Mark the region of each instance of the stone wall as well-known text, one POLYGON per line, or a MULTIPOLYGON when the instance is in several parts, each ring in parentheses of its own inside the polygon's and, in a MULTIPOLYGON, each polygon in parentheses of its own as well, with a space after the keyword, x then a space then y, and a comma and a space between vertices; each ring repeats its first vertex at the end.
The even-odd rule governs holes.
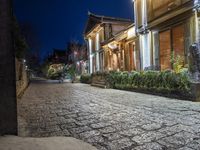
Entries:
POLYGON ((1 68, 0 75, 0 135, 4 135, 6 134, 13 135, 17 134, 17 110, 16 97, 16 93, 15 84, 16 86, 15 77, 15 64, 14 51, 12 35, 12 20, 11 22, 12 14, 12 10, 11 6, 12 6, 11 0, 0 0, 0 70, 1 68))
POLYGON ((29 77, 28 73, 26 69, 26 65, 21 61, 17 59, 15 59, 16 61, 15 60, 16 64, 16 91, 17 97, 21 97, 23 93, 27 87, 29 83, 29 77))

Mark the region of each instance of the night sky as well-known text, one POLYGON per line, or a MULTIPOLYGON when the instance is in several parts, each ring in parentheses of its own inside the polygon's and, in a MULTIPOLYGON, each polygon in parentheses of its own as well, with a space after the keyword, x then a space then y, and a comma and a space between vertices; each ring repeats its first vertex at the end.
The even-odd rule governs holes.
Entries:
POLYGON ((132 0, 14 0, 14 12, 17 19, 19 23, 27 22, 31 24, 34 29, 38 32, 38 36, 41 41, 41 52, 42 50, 41 56, 44 56, 50 52, 53 48, 66 49, 67 42, 73 40, 77 40, 80 42, 84 41, 82 36, 83 32, 87 19, 87 12, 89 11, 96 14, 100 15, 133 19, 133 11, 132 0))

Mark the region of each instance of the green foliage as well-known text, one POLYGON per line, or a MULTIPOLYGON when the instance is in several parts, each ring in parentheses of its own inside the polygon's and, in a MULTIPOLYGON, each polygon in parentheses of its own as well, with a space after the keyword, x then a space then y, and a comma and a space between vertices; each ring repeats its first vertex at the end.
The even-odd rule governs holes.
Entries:
POLYGON ((65 72, 66 72, 72 77, 74 77, 76 72, 76 69, 74 65, 72 65, 64 67, 65 72))
POLYGON ((49 65, 47 62, 45 65, 44 63, 43 70, 44 74, 46 71, 46 74, 47 78, 54 79, 58 79, 62 76, 64 78, 74 78, 75 76, 75 67, 72 65, 56 64, 49 65))
POLYGON ((46 77, 48 73, 49 67, 50 65, 48 61, 46 61, 41 65, 40 69, 44 77, 46 77))
POLYGON ((47 73, 47 77, 51 79, 59 79, 62 75, 64 72, 64 68, 63 70, 64 65, 62 64, 54 64, 50 65, 47 73))
POLYGON ((82 76, 81 74, 80 81, 82 83, 91 84, 92 79, 90 74, 83 74, 82 76))
POLYGON ((59 70, 54 69, 56 68, 50 68, 48 71, 47 77, 51 79, 58 79, 61 75, 61 71, 59 70))
POLYGON ((115 86, 117 85, 115 84, 120 84, 120 79, 121 81, 120 74, 122 73, 119 72, 111 71, 106 78, 106 79, 109 84, 110 88, 117 88, 115 86))
POLYGON ((174 51, 171 56, 171 62, 173 66, 173 71, 174 69, 175 73, 180 73, 181 69, 183 69, 184 65, 184 58, 182 56, 178 55, 175 56, 174 51))
POLYGON ((158 71, 152 71, 138 72, 134 71, 130 73, 126 72, 112 72, 107 76, 107 80, 112 88, 123 89, 129 89, 127 90, 136 89, 141 89, 157 91, 166 91, 170 93, 171 92, 179 92, 183 93, 186 92, 190 92, 190 83, 187 70, 186 69, 182 69, 179 73, 173 72, 175 71, 168 70, 160 72, 158 71))

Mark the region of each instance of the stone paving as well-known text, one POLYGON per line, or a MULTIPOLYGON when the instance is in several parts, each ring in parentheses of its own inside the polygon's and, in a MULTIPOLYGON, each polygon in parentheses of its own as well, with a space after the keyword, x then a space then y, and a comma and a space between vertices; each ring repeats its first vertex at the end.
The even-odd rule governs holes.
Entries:
POLYGON ((18 109, 19 135, 22 136, 41 137, 56 136, 71 136, 89 143, 101 150, 184 150, 200 150, 200 103, 196 103, 161 97, 131 92, 109 89, 102 89, 83 84, 75 84, 67 83, 63 84, 40 82, 33 82, 27 90, 23 98, 18 100, 18 109))

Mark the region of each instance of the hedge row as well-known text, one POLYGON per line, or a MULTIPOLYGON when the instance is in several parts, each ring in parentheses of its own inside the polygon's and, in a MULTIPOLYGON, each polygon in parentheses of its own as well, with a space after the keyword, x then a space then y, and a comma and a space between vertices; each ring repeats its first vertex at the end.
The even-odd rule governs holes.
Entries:
POLYGON ((98 72, 94 74, 90 75, 82 75, 81 78, 81 82, 84 83, 90 83, 92 78, 92 77, 99 76, 104 77, 111 89, 112 88, 126 90, 134 90, 132 89, 160 92, 174 93, 175 92, 182 93, 186 93, 190 94, 191 92, 190 82, 187 70, 183 69, 180 73, 174 73, 176 72, 170 70, 164 71, 150 71, 138 72, 134 71, 130 73, 128 72, 118 72, 100 73, 98 72))
POLYGON ((80 81, 81 83, 90 84, 91 84, 92 79, 90 74, 83 74, 82 76, 81 74, 80 81))
POLYGON ((112 88, 121 89, 144 89, 158 91, 162 91, 162 90, 170 92, 179 92, 183 93, 186 92, 190 92, 190 82, 189 77, 187 71, 183 70, 182 72, 178 73, 178 74, 172 71, 166 71, 162 72, 158 71, 154 71, 136 72, 134 71, 130 73, 126 72, 111 72, 107 78, 107 80, 112 88))

